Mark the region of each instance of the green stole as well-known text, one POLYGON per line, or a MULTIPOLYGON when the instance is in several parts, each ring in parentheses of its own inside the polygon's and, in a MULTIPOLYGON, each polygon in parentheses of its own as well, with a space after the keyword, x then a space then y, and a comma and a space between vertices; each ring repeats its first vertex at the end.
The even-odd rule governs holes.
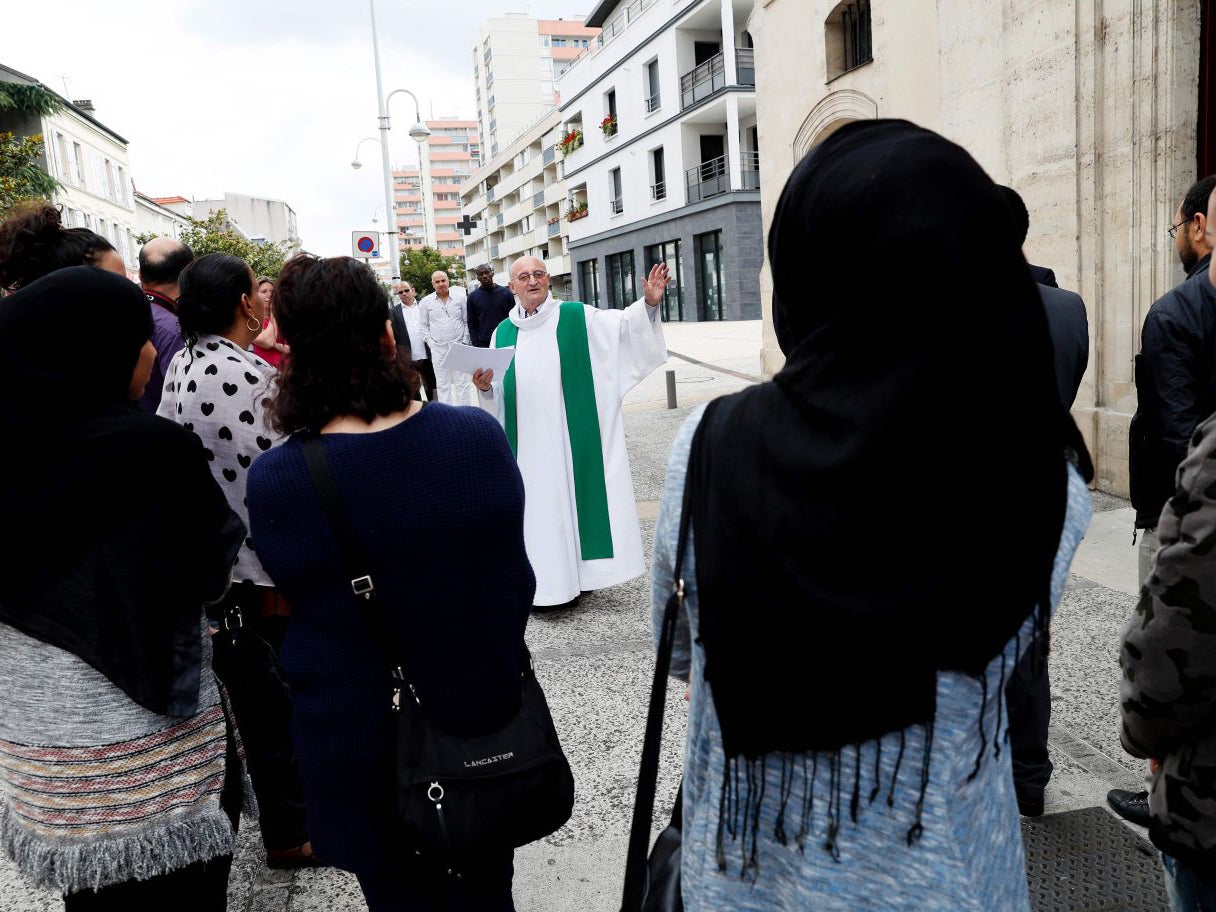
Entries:
MULTIPOLYGON (((560 302, 557 332, 562 387, 572 461, 582 560, 613 558, 613 547, 608 508, 603 454, 584 307, 580 301, 560 302)), ((518 440, 515 366, 513 359, 502 380, 504 427, 512 451, 518 459, 518 440)), ((516 346, 518 329, 508 317, 497 326, 495 342, 497 348, 516 346)))

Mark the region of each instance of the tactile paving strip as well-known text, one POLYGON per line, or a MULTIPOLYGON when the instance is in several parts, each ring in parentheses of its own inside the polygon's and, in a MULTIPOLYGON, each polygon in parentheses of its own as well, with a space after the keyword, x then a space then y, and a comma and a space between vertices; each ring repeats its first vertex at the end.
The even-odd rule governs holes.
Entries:
POLYGON ((1170 912, 1158 852, 1147 839, 1139 837, 1101 806, 1030 819, 1024 818, 1022 824, 1032 908, 1037 912, 1170 912))

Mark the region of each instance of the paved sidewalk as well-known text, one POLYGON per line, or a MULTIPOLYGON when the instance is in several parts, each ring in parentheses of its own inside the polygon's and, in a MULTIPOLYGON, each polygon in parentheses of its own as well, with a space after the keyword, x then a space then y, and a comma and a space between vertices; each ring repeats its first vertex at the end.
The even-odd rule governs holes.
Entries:
MULTIPOLYGON (((588 596, 576 610, 534 617, 526 634, 576 777, 577 799, 573 820, 551 838, 517 851, 515 893, 518 907, 529 912, 609 912, 618 908, 624 854, 652 667, 649 583, 647 577, 588 596)), ((1095 519, 1073 566, 1073 575, 1053 625, 1053 704, 1052 755, 1057 769, 1047 794, 1048 814, 1100 807, 1110 786, 1135 787, 1143 774, 1138 763, 1122 753, 1118 741, 1118 636, 1134 605, 1136 554, 1131 542, 1131 510, 1124 502, 1097 494, 1095 519)), ((666 327, 669 351, 680 353, 631 393, 626 402, 626 428, 645 547, 649 554, 668 450, 679 425, 696 404, 743 387, 759 373, 759 322, 676 325, 666 327), (675 370, 680 408, 667 411, 664 370, 675 370)), ((353 877, 330 869, 290 874, 267 872, 261 864, 255 828, 244 827, 230 887, 231 912, 343 912, 365 908, 353 877)), ((674 687, 669 702, 656 820, 669 813, 678 779, 687 708, 674 687)), ((44 912, 63 908, 58 898, 29 890, 6 862, 0 862, 0 912, 44 912)), ((1001 491, 993 490, 987 499, 999 522, 1001 491)), ((985 593, 974 594, 980 608, 985 593)))

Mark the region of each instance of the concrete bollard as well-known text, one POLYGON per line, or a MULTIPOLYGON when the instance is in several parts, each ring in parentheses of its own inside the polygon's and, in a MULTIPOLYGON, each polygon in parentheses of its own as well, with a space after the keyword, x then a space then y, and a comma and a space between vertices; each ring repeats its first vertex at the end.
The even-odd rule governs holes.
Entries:
POLYGON ((667 407, 670 409, 677 409, 677 404, 676 383, 674 370, 666 370, 667 407))

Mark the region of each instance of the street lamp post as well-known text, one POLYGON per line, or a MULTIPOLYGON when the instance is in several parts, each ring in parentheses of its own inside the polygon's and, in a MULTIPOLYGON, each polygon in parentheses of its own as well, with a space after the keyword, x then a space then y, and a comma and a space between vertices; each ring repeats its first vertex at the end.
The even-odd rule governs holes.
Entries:
POLYGON ((410 128, 409 135, 419 144, 431 133, 421 121, 417 99, 413 94, 403 89, 398 89, 386 97, 384 93, 376 23, 375 0, 369 0, 376 81, 379 127, 381 134, 381 146, 386 217, 389 223, 389 248, 392 276, 395 283, 400 277, 399 250, 397 224, 392 189, 392 175, 389 148, 389 138, 391 127, 389 113, 389 99, 399 92, 405 92, 414 98, 416 110, 416 123, 410 128))

